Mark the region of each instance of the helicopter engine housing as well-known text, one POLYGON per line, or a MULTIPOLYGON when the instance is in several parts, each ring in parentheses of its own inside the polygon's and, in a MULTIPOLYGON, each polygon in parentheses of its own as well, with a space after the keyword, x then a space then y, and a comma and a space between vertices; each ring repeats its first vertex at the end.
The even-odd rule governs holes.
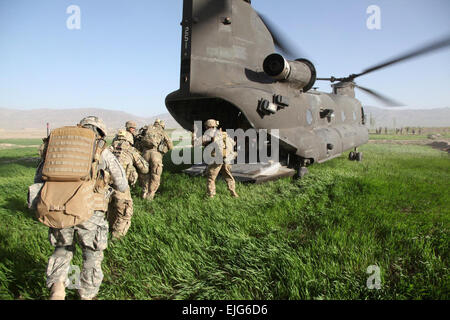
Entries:
POLYGON ((287 61, 281 54, 273 53, 266 57, 263 63, 264 72, 273 79, 279 81, 286 81, 293 87, 302 91, 305 92, 312 88, 316 80, 316 71, 314 65, 309 61, 305 59, 298 59, 294 61, 287 61))

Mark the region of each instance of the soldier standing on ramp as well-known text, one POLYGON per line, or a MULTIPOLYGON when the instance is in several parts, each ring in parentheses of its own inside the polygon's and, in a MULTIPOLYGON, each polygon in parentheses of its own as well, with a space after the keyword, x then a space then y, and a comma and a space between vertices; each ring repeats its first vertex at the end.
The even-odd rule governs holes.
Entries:
POLYGON ((143 149, 143 156, 146 161, 148 161, 150 171, 148 175, 143 177, 143 190, 142 199, 153 200, 156 192, 158 190, 163 169, 163 155, 174 148, 171 140, 165 132, 165 124, 161 119, 157 119, 152 126, 149 126, 146 131, 140 142, 141 146, 143 149))
MULTIPOLYGON (((203 146, 207 147, 214 143, 217 144, 218 149, 222 151, 222 155, 220 163, 213 163, 209 164, 206 170, 207 178, 207 193, 210 198, 214 197, 216 193, 215 181, 219 173, 221 172, 226 182, 232 197, 239 197, 235 190, 235 180, 231 172, 231 164, 235 156, 234 149, 235 142, 223 132, 217 128, 219 124, 215 119, 210 119, 205 122, 206 131, 202 138, 202 142, 203 146)), ((216 155, 212 154, 213 158, 216 155)))
MULTIPOLYGON (((149 171, 149 166, 147 162, 133 146, 133 137, 131 133, 122 129, 118 133, 116 137, 116 141, 110 146, 110 150, 116 157, 124 169, 130 186, 134 185, 138 179, 138 173, 136 167, 141 174, 147 174, 149 171)), ((125 236, 130 226, 133 213, 133 202, 129 188, 124 192, 114 191, 108 212, 108 219, 112 234, 113 239, 118 239, 125 236)))
POLYGON ((128 183, 123 169, 119 162, 106 147, 106 128, 102 120, 92 115, 81 120, 78 126, 60 128, 53 130, 44 149, 46 150, 36 172, 35 183, 29 190, 29 207, 35 208, 38 220, 49 227, 49 239, 51 244, 55 249, 48 262, 47 273, 47 285, 51 290, 50 300, 63 300, 65 296, 65 290, 68 280, 68 274, 75 249, 75 241, 81 246, 83 257, 83 265, 78 292, 82 300, 90 300, 97 296, 103 277, 101 265, 104 256, 103 251, 107 248, 108 224, 105 217, 111 192, 110 182, 119 192, 126 192, 128 188, 128 183), (39 192, 31 194, 36 185, 40 186, 39 192))

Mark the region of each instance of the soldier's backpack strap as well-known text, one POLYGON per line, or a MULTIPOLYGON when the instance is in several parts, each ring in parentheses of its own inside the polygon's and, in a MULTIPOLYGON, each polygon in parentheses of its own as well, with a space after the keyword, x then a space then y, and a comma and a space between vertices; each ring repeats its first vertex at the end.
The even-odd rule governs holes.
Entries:
POLYGON ((97 139, 95 144, 94 147, 94 151, 93 155, 92 164, 91 179, 94 180, 97 178, 98 174, 99 166, 101 159, 101 155, 102 153, 107 147, 106 141, 103 139, 97 139))

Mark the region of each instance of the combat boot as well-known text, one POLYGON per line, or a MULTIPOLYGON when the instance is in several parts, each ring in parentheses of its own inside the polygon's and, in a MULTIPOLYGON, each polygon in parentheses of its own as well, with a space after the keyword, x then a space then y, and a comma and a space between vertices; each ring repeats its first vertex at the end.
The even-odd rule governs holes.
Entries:
POLYGON ((111 240, 112 242, 116 242, 121 239, 122 235, 119 232, 113 231, 111 235, 111 240))
POLYGON ((65 300, 65 284, 62 282, 56 282, 52 285, 51 290, 51 292, 49 300, 65 300))
POLYGON ((78 289, 78 294, 80 298, 80 300, 92 300, 96 297, 87 297, 83 295, 84 291, 83 289, 78 289))
POLYGON ((148 194, 145 199, 149 201, 152 201, 153 200, 155 196, 155 192, 152 192, 148 194))

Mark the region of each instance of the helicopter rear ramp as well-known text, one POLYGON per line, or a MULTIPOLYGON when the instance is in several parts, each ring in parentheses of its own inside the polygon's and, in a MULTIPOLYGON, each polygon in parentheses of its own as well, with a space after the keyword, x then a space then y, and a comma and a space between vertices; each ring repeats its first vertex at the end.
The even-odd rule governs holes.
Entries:
MULTIPOLYGON (((291 177, 295 175, 295 170, 282 165, 278 162, 274 163, 257 163, 235 164, 232 165, 231 171, 236 181, 243 182, 253 183, 257 184, 279 179, 285 177, 291 177)), ((196 164, 189 168, 182 171, 191 176, 205 176, 207 164, 196 164)))

